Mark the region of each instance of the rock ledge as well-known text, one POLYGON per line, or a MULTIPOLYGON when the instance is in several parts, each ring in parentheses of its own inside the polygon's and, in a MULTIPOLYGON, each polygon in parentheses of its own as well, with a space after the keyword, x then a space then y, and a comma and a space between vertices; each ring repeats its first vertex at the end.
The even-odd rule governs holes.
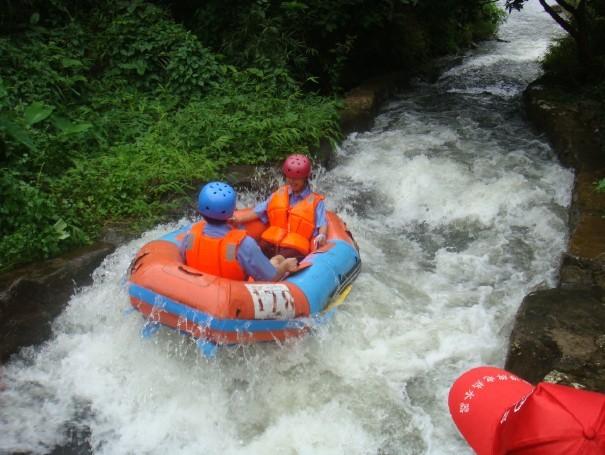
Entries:
POLYGON ((568 249, 562 256, 558 288, 538 291, 526 296, 517 313, 511 336, 505 368, 535 384, 544 380, 605 393, 605 194, 594 192, 594 183, 605 177, 604 125, 599 125, 599 114, 604 107, 596 103, 561 104, 540 81, 529 86, 524 95, 526 112, 533 125, 548 138, 563 165, 573 167, 576 173, 570 212, 570 236, 568 249))

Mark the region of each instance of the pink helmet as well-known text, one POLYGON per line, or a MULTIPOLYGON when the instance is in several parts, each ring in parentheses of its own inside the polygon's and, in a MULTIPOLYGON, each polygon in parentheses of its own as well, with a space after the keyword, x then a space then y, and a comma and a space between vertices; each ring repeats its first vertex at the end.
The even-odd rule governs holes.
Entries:
POLYGON ((311 172, 311 163, 308 157, 304 155, 300 154, 294 154, 285 159, 282 168, 282 172, 284 176, 297 179, 308 178, 311 172))

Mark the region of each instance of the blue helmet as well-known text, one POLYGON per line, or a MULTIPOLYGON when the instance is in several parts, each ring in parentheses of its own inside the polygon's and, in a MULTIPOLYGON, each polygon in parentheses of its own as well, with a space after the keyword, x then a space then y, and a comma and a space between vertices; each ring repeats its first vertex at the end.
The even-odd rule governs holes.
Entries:
POLYGON ((221 182, 212 182, 207 184, 201 189, 198 200, 198 209, 201 214, 212 219, 226 220, 232 217, 236 204, 236 191, 230 186, 221 182))

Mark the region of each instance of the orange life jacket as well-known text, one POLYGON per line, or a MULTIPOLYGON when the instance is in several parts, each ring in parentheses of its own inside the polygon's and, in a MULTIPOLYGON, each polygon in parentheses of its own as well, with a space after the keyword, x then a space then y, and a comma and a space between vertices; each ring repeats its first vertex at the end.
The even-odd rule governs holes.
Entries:
POLYGON ((245 276, 244 272, 237 260, 237 252, 239 245, 247 235, 246 231, 242 230, 230 230, 223 238, 215 238, 204 235, 203 228, 206 222, 199 222, 194 224, 191 228, 187 239, 186 258, 187 265, 203 272, 226 278, 237 280, 244 280, 245 276))
POLYGON ((267 208, 268 219, 271 226, 263 232, 262 238, 267 241, 278 246, 295 249, 303 254, 308 254, 310 250, 310 243, 315 227, 315 209, 317 205, 324 197, 318 194, 312 192, 293 207, 289 207, 289 186, 282 186, 272 195, 267 208))

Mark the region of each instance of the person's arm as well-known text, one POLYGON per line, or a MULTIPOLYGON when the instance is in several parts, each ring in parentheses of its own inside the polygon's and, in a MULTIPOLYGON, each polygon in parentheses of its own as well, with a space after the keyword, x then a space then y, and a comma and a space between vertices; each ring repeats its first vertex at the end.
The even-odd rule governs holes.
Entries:
POLYGON ((189 225, 181 242, 179 246, 179 252, 182 260, 186 263, 186 253, 188 241, 188 238, 190 234, 191 225, 189 225))
POLYGON ((327 241, 328 225, 324 225, 318 229, 318 234, 314 239, 315 244, 319 247, 326 245, 327 241))
POLYGON ((313 241, 318 248, 324 246, 327 242, 328 227, 325 210, 325 206, 322 200, 316 205, 315 216, 315 221, 317 226, 318 232, 313 241))
POLYGON ((256 205, 253 209, 248 211, 239 217, 235 215, 231 218, 232 222, 237 225, 260 219, 261 222, 266 223, 267 221, 267 209, 270 197, 264 201, 256 205))
POLYGON ((253 210, 249 210, 249 211, 240 216, 234 215, 232 218, 233 222, 237 224, 241 224, 256 220, 260 218, 258 214, 253 210))

